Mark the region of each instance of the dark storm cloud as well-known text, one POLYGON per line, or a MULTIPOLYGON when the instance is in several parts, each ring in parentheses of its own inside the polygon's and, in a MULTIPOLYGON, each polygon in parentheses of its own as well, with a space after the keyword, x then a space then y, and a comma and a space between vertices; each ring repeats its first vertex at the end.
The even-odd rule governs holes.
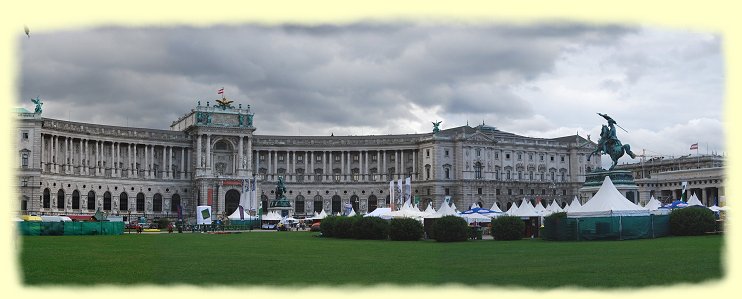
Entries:
POLYGON ((319 129, 332 126, 376 126, 385 121, 412 117, 409 109, 411 104, 427 109, 439 108, 447 114, 490 114, 505 118, 526 117, 533 112, 530 104, 509 91, 511 87, 550 71, 566 46, 583 42, 609 42, 633 30, 625 27, 566 24, 543 24, 532 26, 358 23, 345 25, 219 26, 200 28, 191 27, 99 28, 86 30, 40 33, 22 44, 21 96, 26 99, 39 95, 46 100, 45 116, 118 125, 124 124, 165 129, 175 119, 192 108, 198 100, 214 102, 217 88, 225 87, 227 96, 238 103, 251 104, 258 117, 270 125, 266 132, 292 134, 281 130, 280 119, 315 126, 319 129))

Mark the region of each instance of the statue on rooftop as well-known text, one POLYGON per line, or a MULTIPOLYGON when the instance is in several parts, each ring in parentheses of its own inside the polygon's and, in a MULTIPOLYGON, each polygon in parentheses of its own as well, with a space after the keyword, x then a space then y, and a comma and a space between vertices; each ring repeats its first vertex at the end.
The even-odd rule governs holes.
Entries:
POLYGON ((433 126, 433 132, 434 134, 439 132, 440 131, 439 126, 442 121, 435 121, 437 122, 432 122, 433 126))
POLYGON ((41 107, 43 104, 41 100, 38 96, 34 99, 31 99, 32 102, 36 105, 35 108, 34 113, 36 114, 40 114, 42 113, 42 109, 41 107))
POLYGON ((617 122, 606 114, 597 113, 608 121, 608 125, 602 125, 600 137, 598 141, 596 149, 587 157, 587 161, 590 161, 591 156, 595 154, 607 154, 612 158, 613 163, 609 170, 613 170, 617 163, 619 158, 626 154, 628 154, 632 159, 635 158, 635 154, 631 150, 629 144, 623 145, 616 135, 616 130, 617 122))

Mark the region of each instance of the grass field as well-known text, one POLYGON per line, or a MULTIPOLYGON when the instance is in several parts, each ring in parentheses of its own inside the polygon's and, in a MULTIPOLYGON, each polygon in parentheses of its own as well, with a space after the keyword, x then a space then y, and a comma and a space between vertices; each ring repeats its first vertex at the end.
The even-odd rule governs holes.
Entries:
POLYGON ((185 234, 152 234, 113 236, 43 236, 23 237, 20 257, 22 281, 28 285, 89 285, 99 283, 123 285, 133 284, 252 285, 332 286, 340 284, 369 285, 381 283, 404 284, 436 284, 448 282, 476 285, 518 286, 532 288, 546 288, 563 286, 600 287, 630 287, 672 284, 682 282, 700 282, 722 278, 721 252, 723 244, 723 236, 677 237, 628 241, 554 242, 538 240, 502 241, 485 240, 456 243, 439 243, 432 241, 402 242, 329 239, 314 237, 317 233, 303 232, 249 232, 229 235, 185 234))

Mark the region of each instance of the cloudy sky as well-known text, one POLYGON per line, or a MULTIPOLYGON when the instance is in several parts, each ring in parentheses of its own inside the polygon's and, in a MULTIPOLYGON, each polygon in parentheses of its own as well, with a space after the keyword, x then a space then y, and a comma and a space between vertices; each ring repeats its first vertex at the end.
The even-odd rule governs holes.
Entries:
POLYGON ((724 70, 721 36, 712 32, 698 32, 672 28, 556 23, 531 24, 365 23, 342 25, 260 25, 197 27, 106 27, 34 33, 30 39, 19 35, 21 59, 18 87, 21 99, 17 105, 32 109, 31 97, 42 97, 45 117, 92 123, 167 129, 172 121, 189 111, 198 101, 214 103, 219 88, 225 87, 226 97, 253 109, 258 134, 301 135, 355 135, 419 133, 432 131, 431 121, 442 120, 442 129, 484 122, 501 130, 532 137, 559 137, 577 133, 597 140, 603 119, 595 112, 609 113, 628 133, 618 130, 618 137, 638 153, 645 149, 649 155, 688 155, 691 143, 700 143, 700 153, 725 151, 722 114, 724 70))

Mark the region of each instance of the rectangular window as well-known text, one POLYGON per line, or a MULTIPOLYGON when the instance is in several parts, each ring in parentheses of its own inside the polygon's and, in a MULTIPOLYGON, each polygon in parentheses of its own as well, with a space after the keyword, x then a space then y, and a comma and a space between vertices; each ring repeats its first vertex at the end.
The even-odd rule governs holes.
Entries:
POLYGON ((534 189, 530 189, 530 194, 533 195, 535 194, 534 189))
POLYGON ((507 191, 508 189, 508 195, 512 195, 512 189, 508 188, 507 191))
POLYGON ((359 161, 359 155, 353 155, 353 161, 357 161, 355 162, 359 161))
POLYGON ((540 161, 544 161, 544 156, 542 155, 540 155, 540 161))
POLYGON ((278 157, 278 159, 280 162, 284 161, 284 156, 282 155, 278 157))
POLYGON ((340 155, 336 155, 335 154, 334 159, 336 162, 340 161, 341 158, 340 155))
POLYGON ((497 152, 495 152, 495 159, 499 159, 499 153, 497 152))
POLYGON ((545 189, 542 189, 541 192, 542 195, 545 195, 545 189))
POLYGON ((524 194, 524 189, 519 189, 519 194, 522 195, 524 194))
POLYGON ((518 159, 519 161, 522 160, 522 154, 520 153, 518 153, 518 159))
POLYGON ((27 153, 23 153, 22 156, 22 166, 23 168, 27 168, 28 166, 28 155, 27 153))
POLYGON ((500 188, 496 189, 496 195, 500 195, 500 189, 498 189, 500 188))
POLYGON ((507 159, 510 159, 510 154, 509 153, 505 155, 506 160, 507 159))
POLYGON ((315 161, 320 162, 322 161, 322 156, 318 155, 318 157, 317 155, 315 161))
POLYGON ((260 155, 259 158, 260 161, 264 161, 265 159, 265 155, 260 155))
POLYGON ((303 156, 297 156, 297 161, 302 162, 303 160, 303 156))
POLYGON ((533 161, 533 155, 531 154, 529 154, 529 161, 533 161))
POLYGON ((22 139, 24 140, 28 140, 29 136, 29 135, 28 131, 23 131, 21 135, 22 135, 22 139))
POLYGON ((445 152, 445 157, 448 157, 449 155, 449 150, 446 149, 445 152))
POLYGON ((377 157, 378 156, 374 155, 372 156, 371 157, 371 161, 376 162, 377 161, 377 157))
POLYGON ((449 188, 445 188, 444 190, 445 194, 444 192, 445 195, 450 195, 450 190, 449 188))
POLYGON ((478 188, 477 190, 477 194, 479 195, 484 194, 482 192, 482 188, 478 188))
POLYGON ((430 149, 426 149, 426 157, 430 157, 430 149))
POLYGON ((563 191, 562 194, 566 196, 567 194, 567 190, 565 189, 561 190, 563 191))
POLYGON ((563 156, 560 157, 561 162, 565 162, 565 157, 563 156))
POLYGON ((554 156, 550 156, 550 161, 553 162, 554 162, 554 156))
POLYGON ((481 156, 481 149, 476 149, 476 155, 477 157, 481 156))

